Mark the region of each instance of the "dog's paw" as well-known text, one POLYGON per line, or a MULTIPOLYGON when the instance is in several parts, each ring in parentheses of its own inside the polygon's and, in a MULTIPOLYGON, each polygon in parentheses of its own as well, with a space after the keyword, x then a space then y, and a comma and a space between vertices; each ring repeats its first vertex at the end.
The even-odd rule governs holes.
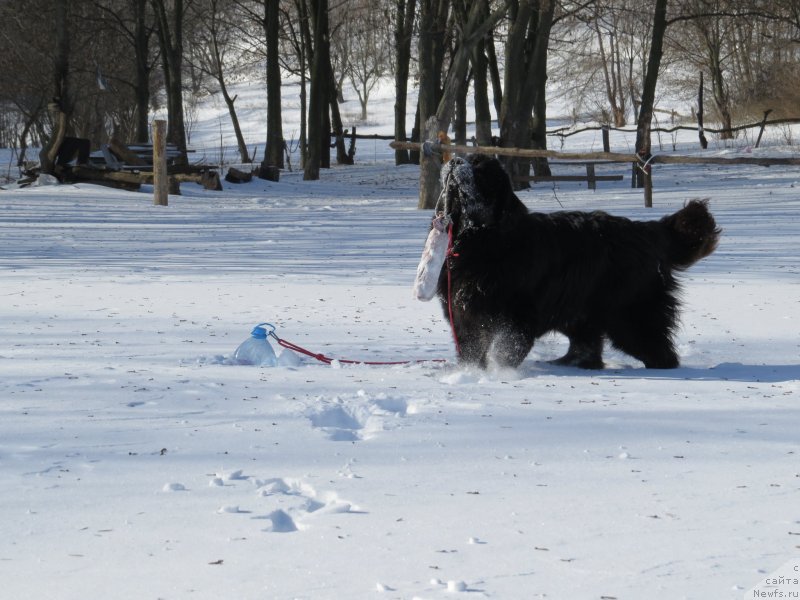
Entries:
POLYGON ((595 357, 581 357, 567 354, 557 359, 546 361, 550 364, 558 366, 576 367, 578 368, 592 370, 599 370, 604 368, 604 364, 601 358, 595 357))

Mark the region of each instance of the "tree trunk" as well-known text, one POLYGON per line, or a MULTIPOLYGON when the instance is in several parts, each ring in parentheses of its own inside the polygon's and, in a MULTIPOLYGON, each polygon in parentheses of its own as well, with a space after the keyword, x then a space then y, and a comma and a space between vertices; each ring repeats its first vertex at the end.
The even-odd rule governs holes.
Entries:
POLYGON ((279 36, 280 32, 279 11, 279 0, 264 0, 265 10, 264 31, 266 38, 267 63, 266 67, 267 89, 267 137, 263 167, 284 168, 283 152, 284 146, 282 127, 281 93, 281 76, 279 60, 279 36))
POLYGON ((307 114, 308 116, 308 84, 306 74, 306 56, 302 55, 300 61, 301 74, 300 91, 300 129, 299 136, 300 162, 303 167, 306 163, 308 155, 307 114))
POLYGON ((329 136, 330 130, 327 117, 328 109, 330 72, 328 18, 328 0, 312 0, 312 13, 314 29, 313 39, 314 47, 311 74, 311 87, 308 116, 308 149, 304 170, 304 180, 318 180, 324 161, 323 154, 327 154, 329 163, 330 150, 329 145, 329 136))
POLYGON ((701 17, 694 20, 694 26, 705 47, 707 62, 710 78, 710 85, 715 105, 720 118, 722 127, 721 139, 732 139, 734 134, 730 131, 732 124, 731 108, 729 94, 725 83, 723 69, 723 61, 724 45, 728 43, 725 39, 726 32, 720 30, 720 18, 701 17))
POLYGON ((697 116, 699 141, 702 149, 707 149, 708 143, 704 133, 704 96, 703 73, 701 70, 700 75, 700 79, 698 95, 698 109, 697 116))
POLYGON ((337 164, 344 165, 353 164, 353 158, 348 154, 345 142, 345 134, 339 108, 339 97, 332 66, 329 59, 328 63, 329 79, 329 93, 330 121, 331 127, 328 128, 328 133, 333 133, 337 164))
POLYGON ((616 127, 622 127, 627 124, 626 107, 626 96, 622 76, 623 62, 620 51, 619 41, 612 41, 611 48, 611 56, 612 78, 616 92, 617 100, 614 112, 614 123, 616 127))
POLYGON ((493 102, 497 119, 499 121, 502 105, 503 91, 502 79, 495 49, 494 34, 490 31, 487 35, 485 47, 488 61, 488 65, 493 93, 493 102))
MULTIPOLYGON (((421 140, 436 140, 439 129, 436 113, 439 99, 439 85, 441 74, 441 65, 436 59, 436 38, 444 28, 444 24, 438 20, 439 12, 439 0, 420 0, 419 34, 418 39, 419 75, 418 108, 421 140)), ((418 209, 429 209, 434 206, 438 195, 437 185, 441 163, 441 158, 420 153, 420 179, 418 209)))
POLYGON ((234 105, 236 98, 229 95, 228 91, 223 79, 221 77, 219 82, 222 95, 228 109, 237 142, 238 149, 242 163, 252 163, 246 143, 244 139, 237 113, 234 105))
POLYGON ((732 117, 729 96, 725 84, 720 55, 720 47, 709 48, 710 57, 709 64, 710 69, 712 93, 721 122, 722 128, 720 139, 733 139, 733 134, 731 130, 732 124, 732 117))
POLYGON ((600 18, 599 9, 595 8, 594 25, 597 40, 597 46, 602 67, 606 96, 611 112, 611 120, 615 127, 621 127, 625 125, 624 102, 624 95, 620 93, 621 80, 618 75, 618 65, 617 61, 618 55, 617 47, 614 41, 614 32, 610 37, 608 53, 606 49, 603 34, 600 27, 600 18))
POLYGON ((305 0, 295 0, 300 20, 300 58, 300 135, 299 143, 301 160, 301 164, 304 169, 308 159, 308 79, 306 74, 309 66, 309 57, 313 57, 313 51, 311 30, 309 24, 310 20, 308 6, 305 0))
POLYGON ((472 58, 473 70, 474 99, 476 126, 476 138, 478 145, 490 145, 492 134, 492 121, 488 91, 488 80, 487 76, 488 62, 485 53, 486 42, 484 38, 475 47, 472 58))
MULTIPOLYGON (((471 60, 473 68, 474 101, 476 125, 476 139, 478 145, 491 145, 492 127, 490 106, 488 92, 488 61, 486 55, 487 40, 491 43, 491 34, 489 33, 476 43, 472 53, 471 60)), ((488 0, 480 0, 482 5, 481 9, 483 17, 488 17, 489 13, 488 0)))
POLYGON ((186 136, 183 103, 182 67, 183 59, 183 0, 152 0, 158 28, 167 97, 168 118, 167 133, 167 142, 176 146, 179 152, 179 156, 175 162, 180 165, 188 164, 186 148, 186 136), (168 13, 167 4, 173 9, 168 13))
POLYGON ((141 143, 149 142, 150 75, 151 70, 149 58, 149 34, 146 19, 146 6, 147 0, 135 0, 134 48, 136 71, 135 87, 134 91, 136 108, 136 119, 134 141, 141 143))
MULTIPOLYGON (((533 2, 522 2, 513 14, 506 47, 506 61, 505 84, 500 120, 501 143, 503 147, 529 148, 532 144, 542 149, 546 149, 546 100, 545 95, 547 52, 555 7, 555 0, 538 0, 534 8, 533 2)), ((511 157, 505 160, 506 169, 513 182, 518 176, 528 176, 530 161, 511 157)), ((545 158, 534 160, 538 175, 549 175, 549 166, 545 158)), ((515 182, 514 186, 527 186, 530 184, 515 182)))
POLYGON ((28 114, 22 111, 20 111, 25 117, 24 125, 18 137, 19 151, 17 161, 17 166, 21 168, 24 164, 26 159, 26 154, 28 146, 28 140, 29 134, 34 124, 40 118, 41 107, 37 107, 32 113, 28 114))
POLYGON ((210 7, 210 15, 211 23, 208 27, 210 63, 207 67, 212 73, 218 84, 230 116, 236 139, 241 162, 246 163, 251 162, 248 149, 245 142, 235 108, 236 96, 230 97, 225 80, 225 69, 223 57, 225 50, 221 45, 219 37, 219 18, 217 1, 213 0, 210 7))
MULTIPOLYGON (((533 82, 532 147, 536 149, 547 150, 546 96, 547 62, 550 34, 552 27, 556 1, 552 0, 540 0, 539 13, 536 36, 531 62, 532 70, 530 78, 533 82)), ((550 176, 551 172, 547 158, 543 158, 533 161, 535 174, 541 176, 550 176)))
POLYGON ((455 99, 455 106, 453 124, 453 141, 457 144, 466 144, 467 116, 467 97, 469 90, 470 77, 468 75, 459 81, 455 99))
MULTIPOLYGON (((411 54, 411 47, 414 17, 416 9, 416 0, 396 0, 395 49, 396 56, 395 85, 394 128, 395 140, 406 141, 406 129, 407 93, 411 54)), ((406 164, 410 162, 409 151, 398 148, 395 152, 395 164, 406 164)))
MULTIPOLYGON (((661 58, 663 53, 663 43, 667 22, 666 18, 667 0, 656 0, 655 5, 651 44, 644 81, 639 112, 637 122, 637 130, 635 150, 642 160, 647 160, 651 153, 651 125, 661 58)), ((644 187, 644 177, 646 174, 635 164, 633 170, 633 179, 637 187, 644 187)))
POLYGON ((441 94, 440 85, 442 70, 442 63, 438 58, 439 54, 438 49, 443 43, 442 39, 446 23, 446 12, 442 18, 441 4, 447 4, 446 0, 420 0, 419 35, 418 44, 419 66, 419 86, 418 99, 421 125, 425 123, 431 115, 435 115, 441 94))
MULTIPOLYGON (((482 18, 481 3, 477 1, 471 5, 467 20, 461 29, 461 34, 457 49, 451 58, 450 67, 445 85, 435 113, 425 120, 427 139, 436 140, 440 131, 446 133, 453 116, 454 106, 461 84, 466 77, 469 61, 475 44, 504 16, 508 2, 506 2, 488 18, 482 18)), ((439 172, 441 167, 441 157, 434 155, 427 156, 423 153, 421 157, 419 208, 429 209, 434 208, 440 192, 439 172)), ((421 111, 421 118, 426 114, 421 111)))
POLYGON ((39 156, 41 172, 49 174, 55 174, 56 159, 59 149, 67 131, 69 116, 72 111, 70 92, 68 84, 69 76, 69 60, 70 44, 68 14, 69 6, 69 0, 56 0, 55 5, 53 26, 55 35, 55 50, 53 76, 53 101, 48 105, 51 115, 53 128, 47 142, 42 149, 39 156))
MULTIPOLYGON (((417 105, 415 112, 414 126, 412 127, 411 140, 413 142, 421 142, 421 134, 420 111, 419 102, 417 105)), ((412 164, 419 165, 420 163, 420 153, 418 149, 409 149, 409 157, 412 164)))

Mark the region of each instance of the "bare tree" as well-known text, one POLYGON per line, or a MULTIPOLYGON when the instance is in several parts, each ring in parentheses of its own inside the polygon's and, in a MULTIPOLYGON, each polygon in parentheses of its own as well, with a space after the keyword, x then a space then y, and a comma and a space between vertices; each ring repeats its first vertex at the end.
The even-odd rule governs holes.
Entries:
MULTIPOLYGON (((486 49, 494 46, 493 38, 490 32, 476 42, 471 58, 473 77, 475 111, 476 131, 476 140, 479 145, 490 145, 492 136, 492 121, 488 89, 489 81, 488 77, 490 62, 486 49)), ((488 18, 490 8, 488 0, 477 0, 483 4, 481 8, 484 18, 488 18)))
POLYGON ((706 65, 710 78, 712 95, 717 112, 725 131, 720 135, 721 139, 730 139, 734 136, 730 130, 732 126, 732 115, 729 86, 724 73, 726 60, 730 57, 727 44, 732 32, 730 20, 720 14, 725 7, 726 0, 696 0, 687 8, 695 15, 688 22, 694 35, 693 39, 697 45, 697 53, 701 57, 698 62, 706 65))
POLYGON ((338 37, 346 37, 349 54, 345 72, 358 97, 361 108, 360 121, 366 121, 369 97, 376 84, 385 76, 389 69, 392 47, 389 41, 391 37, 390 25, 381 6, 370 0, 351 0, 346 4, 347 16, 347 23, 345 27, 340 27, 338 37))
POLYGON ((7 25, 0 32, 0 109, 8 117, 3 125, 9 129, 4 137, 19 145, 18 165, 22 167, 29 142, 35 145, 44 143, 50 136, 50 123, 46 108, 54 94, 52 74, 54 65, 52 59, 52 35, 42 36, 40 28, 45 27, 52 32, 56 26, 53 11, 54 3, 29 2, 19 5, 8 3, 0 3, 0 20, 7 25), (17 113, 20 118, 10 119, 12 113, 17 113))
POLYGON ((48 106, 52 119, 53 125, 51 133, 39 156, 42 172, 54 174, 57 154, 67 132, 68 122, 73 107, 69 82, 69 67, 70 45, 68 12, 69 8, 69 0, 57 0, 52 18, 52 29, 56 41, 53 64, 53 97, 48 106))
POLYGON ((734 114, 760 116, 764 109, 776 109, 780 112, 793 105, 788 116, 793 116, 800 107, 800 98, 797 92, 800 75, 798 64, 800 47, 794 40, 798 28, 792 25, 793 10, 800 11, 795 0, 771 0, 763 2, 752 2, 748 0, 684 0, 670 20, 669 51, 689 67, 676 82, 691 90, 696 84, 696 72, 703 71, 709 74, 707 84, 712 97, 714 113, 725 131, 719 135, 723 139, 731 139, 734 114))
POLYGON ((597 41, 597 45, 605 87, 606 98, 611 110, 611 121, 617 128, 626 125, 627 100, 626 87, 623 80, 624 74, 627 70, 623 61, 623 52, 620 46, 624 43, 620 38, 621 29, 619 22, 621 17, 620 12, 611 7, 601 13, 601 4, 596 4, 592 22, 597 41))
MULTIPOLYGON (((542 149, 546 149, 546 107, 545 86, 547 78, 547 54, 556 5, 555 0, 521 0, 510 13, 510 25, 506 46, 505 81, 500 121, 501 144, 505 147, 528 148, 532 146, 542 149)), ((529 161, 512 158, 506 159, 506 168, 513 181, 517 176, 526 175, 529 171, 529 161)), ((549 175, 549 167, 545 158, 534 162, 537 175, 549 175)))
POLYGON ((298 141, 302 165, 306 164, 307 154, 308 70, 313 55, 311 35, 310 18, 306 0, 295 0, 283 6, 282 10, 285 34, 282 44, 280 55, 282 59, 282 66, 286 71, 299 77, 300 83, 299 99, 300 103, 300 129, 298 141))
POLYGON ((98 70, 102 61, 105 67, 103 75, 107 82, 107 90, 118 96, 123 95, 125 90, 132 90, 134 102, 131 112, 133 123, 129 128, 123 121, 129 102, 121 98, 121 105, 117 108, 115 118, 115 128, 122 131, 114 132, 136 142, 147 142, 149 138, 149 119, 151 95, 151 82, 156 56, 151 47, 151 41, 155 33, 154 19, 148 0, 118 0, 112 1, 96 0, 92 3, 97 15, 97 28, 107 28, 114 34, 114 42, 103 50, 102 55, 108 60, 98 61, 98 70), (107 50, 119 45, 119 40, 124 40, 121 56, 107 50), (133 62, 132 76, 128 74, 127 64, 132 58, 133 62))
POLYGON ((233 27, 231 21, 239 16, 233 12, 233 5, 223 0, 208 0, 204 3, 194 3, 192 7, 197 25, 194 29, 192 49, 197 59, 197 66, 215 80, 228 110, 236 139, 241 162, 246 163, 252 162, 243 135, 235 107, 236 96, 231 96, 226 79, 226 72, 230 54, 237 50, 235 43, 236 31, 233 27))
POLYGON ((183 0, 151 0, 156 19, 163 66, 167 100, 168 115, 167 142, 175 145, 180 153, 179 162, 184 164, 188 162, 187 158, 186 135, 183 102, 183 46, 184 4, 183 0))
POLYGON ((311 71, 311 87, 308 114, 308 153, 304 166, 304 180, 319 180, 320 168, 325 166, 325 158, 329 159, 329 139, 330 125, 328 109, 332 73, 330 68, 329 29, 328 12, 329 8, 327 0, 311 0, 310 6, 313 25, 313 55, 311 71))
MULTIPOLYGON (((395 94, 394 117, 394 134, 396 140, 405 141, 406 137, 406 115, 408 82, 410 67, 414 17, 416 10, 416 0, 395 0, 394 24, 395 62, 395 94)), ((407 150, 396 149, 395 154, 395 164, 406 164, 411 161, 407 150)))
MULTIPOLYGON (((460 30, 456 49, 451 58, 447 76, 435 112, 427 113, 431 108, 422 102, 423 74, 421 69, 420 78, 420 115, 424 120, 427 139, 436 139, 440 132, 447 133, 453 114, 455 102, 460 87, 466 77, 470 59, 475 45, 505 16, 509 0, 487 17, 483 13, 483 5, 479 2, 471 3, 466 21, 460 30)), ((420 191, 419 208, 433 208, 439 195, 440 184, 438 176, 442 158, 432 155, 421 158, 420 175, 420 191)), ((436 81, 435 73, 430 72, 428 76, 432 80, 425 83, 431 89, 436 81)), ((429 21, 426 26, 431 27, 436 21, 429 21)), ((421 17, 421 29, 426 20, 421 17)), ((423 55, 422 43, 420 49, 420 59, 423 55)))
MULTIPOLYGON (((667 0, 656 0, 655 3, 651 44, 642 92, 641 103, 637 120, 637 132, 635 146, 636 153, 644 160, 648 159, 651 152, 651 130, 656 88, 663 51, 664 36, 667 28, 667 0)), ((640 170, 636 165, 633 168, 633 175, 639 188, 644 185, 640 170)))
MULTIPOLYGON (((283 132, 282 101, 283 74, 299 72, 295 60, 304 50, 300 41, 297 46, 292 45, 293 37, 297 35, 295 25, 299 20, 302 27, 307 27, 306 17, 300 17, 291 11, 294 7, 292 3, 278 0, 231 0, 236 6, 236 12, 239 16, 238 23, 238 35, 242 40, 244 54, 253 56, 246 64, 262 63, 266 65, 265 74, 267 93, 266 127, 267 131, 264 156, 259 169, 259 177, 273 180, 279 176, 279 169, 284 167, 284 156, 285 142, 283 132), (285 47, 281 47, 285 24, 286 29, 285 34, 285 47)), ((306 2, 299 0, 293 4, 305 6, 306 2)))

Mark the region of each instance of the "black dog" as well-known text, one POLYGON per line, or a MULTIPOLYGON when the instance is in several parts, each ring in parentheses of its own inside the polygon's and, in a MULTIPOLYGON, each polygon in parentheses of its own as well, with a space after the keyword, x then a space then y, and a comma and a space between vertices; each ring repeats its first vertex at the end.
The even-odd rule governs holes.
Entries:
POLYGON ((680 363, 672 340, 678 324, 679 286, 674 274, 715 251, 720 232, 704 201, 692 200, 678 212, 655 221, 639 222, 601 212, 530 213, 512 190, 508 176, 496 159, 478 155, 467 160, 455 158, 442 168, 442 209, 452 228, 452 246, 439 276, 437 293, 452 324, 462 363, 516 367, 526 358, 536 338, 554 330, 569 337, 569 351, 554 363, 590 369, 601 369, 604 339, 620 350, 642 361, 649 368, 676 368, 680 363))

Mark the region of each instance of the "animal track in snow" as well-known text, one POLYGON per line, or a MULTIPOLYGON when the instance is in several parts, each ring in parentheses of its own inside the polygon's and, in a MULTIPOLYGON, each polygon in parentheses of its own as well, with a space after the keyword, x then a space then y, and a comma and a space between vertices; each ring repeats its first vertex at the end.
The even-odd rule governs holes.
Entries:
POLYGON ((277 509, 264 517, 272 523, 264 530, 279 533, 288 533, 298 531, 298 527, 294 519, 287 513, 281 509, 277 509))
POLYGON ((409 405, 408 401, 402 398, 389 397, 381 393, 375 398, 371 398, 364 390, 359 390, 356 394, 350 397, 335 396, 329 400, 319 396, 306 414, 313 428, 319 429, 333 441, 348 441, 353 442, 372 438, 380 432, 397 427, 400 422, 399 419, 415 411, 415 407, 409 405))
POLYGON ((276 508, 265 515, 256 517, 270 522, 264 530, 269 532, 284 533, 302 530, 309 526, 309 521, 317 516, 344 513, 363 512, 349 502, 341 500, 335 492, 318 492, 311 486, 298 480, 277 478, 265 480, 255 480, 258 495, 268 500, 276 508))

